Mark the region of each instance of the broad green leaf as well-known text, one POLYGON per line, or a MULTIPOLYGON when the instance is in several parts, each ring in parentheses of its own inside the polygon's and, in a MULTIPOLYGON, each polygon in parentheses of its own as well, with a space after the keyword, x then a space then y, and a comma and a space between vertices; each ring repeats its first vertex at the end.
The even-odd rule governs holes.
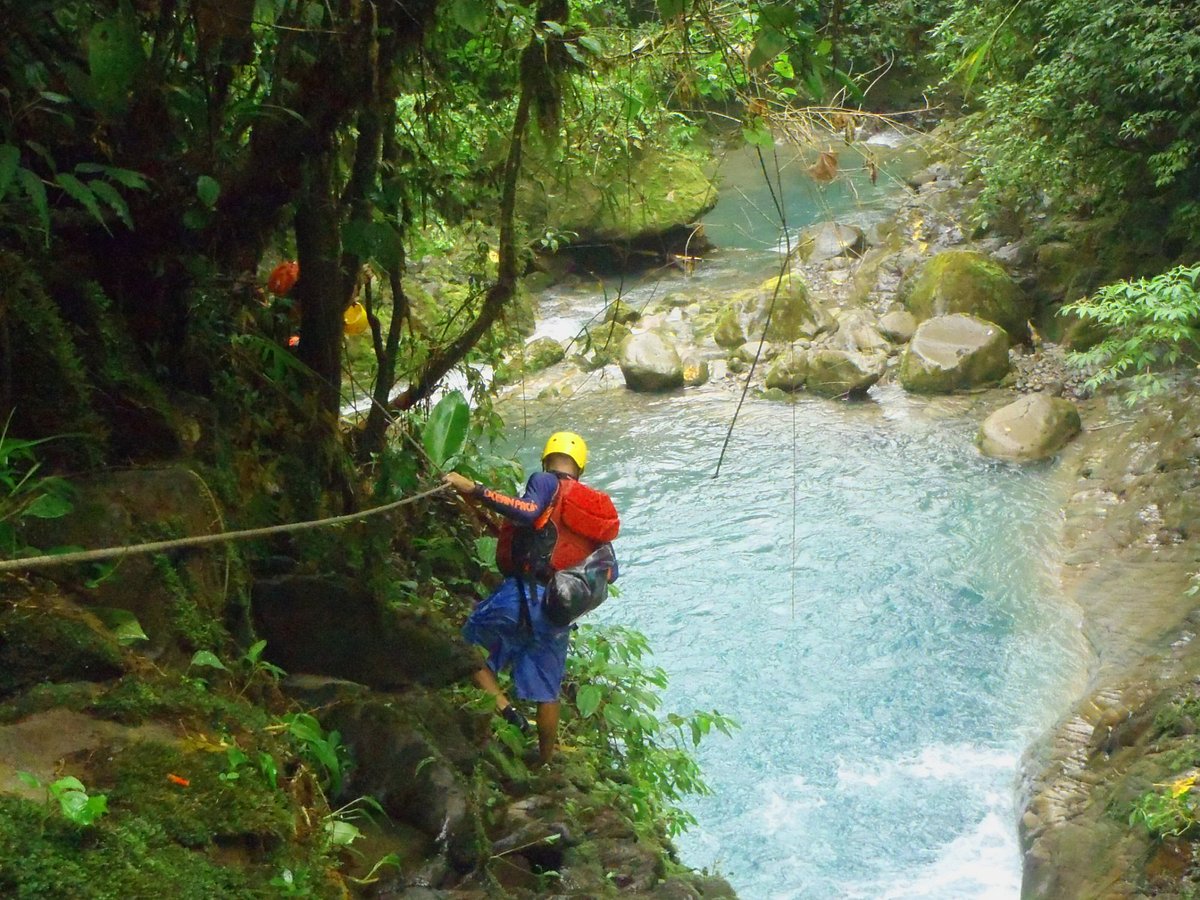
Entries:
POLYGON ((89 610, 112 632, 120 645, 128 646, 138 641, 148 640, 148 636, 144 632, 137 617, 127 610, 115 608, 101 607, 93 607, 89 610))
POLYGON ((332 845, 336 847, 348 847, 355 841, 362 837, 362 832, 357 826, 344 820, 335 818, 326 821, 325 826, 326 833, 332 845))
POLYGON ((197 195, 206 208, 212 209, 215 205, 221 191, 219 183, 209 175, 202 175, 198 177, 196 185, 197 195))
POLYGON ((139 173, 131 170, 93 163, 81 163, 74 169, 79 174, 102 174, 107 178, 131 189, 147 190, 149 185, 145 177, 139 173))
POLYGON ((86 789, 82 782, 75 776, 65 776, 52 783, 51 789, 56 795, 66 791, 74 791, 86 793, 86 789))
POLYGON ((591 35, 582 35, 577 39, 577 43, 591 54, 598 57, 603 55, 603 46, 599 39, 591 35))
POLYGON ((89 212, 107 231, 108 227, 103 213, 95 195, 90 188, 73 175, 66 173, 59 173, 55 178, 56 183, 69 195, 86 208, 89 212))
POLYGON ((23 515, 41 519, 55 519, 60 518, 70 512, 74 508, 70 501, 60 496, 51 494, 42 494, 33 500, 23 511, 23 515))
POLYGON ((448 460, 460 453, 465 445, 469 426, 470 414, 468 403, 460 391, 453 391, 441 398, 432 411, 422 436, 425 449, 430 458, 438 468, 444 467, 448 460))
POLYGON ((21 183, 26 195, 33 204, 38 215, 41 226, 46 235, 46 243, 49 244, 49 233, 50 227, 48 202, 44 183, 35 173, 28 169, 19 168, 17 172, 17 178, 21 183))
POLYGON ((602 692, 599 686, 592 684, 588 684, 579 688, 576 698, 576 705, 582 717, 587 718, 593 715, 599 707, 602 699, 602 692))
POLYGON ((683 15, 686 7, 686 0, 657 0, 657 3, 661 18, 665 21, 670 21, 683 15))
POLYGON ((4 198, 16 174, 20 157, 19 148, 11 144, 2 144, 0 148, 0 201, 4 198))
POLYGON ((216 655, 210 651, 204 650, 195 652, 188 667, 194 666, 215 668, 227 672, 227 668, 216 655))
POLYGON ((742 131, 744 140, 751 145, 766 149, 772 148, 774 144, 774 139, 769 129, 760 121, 757 121, 751 126, 744 127, 742 131))
POLYGON ((765 26, 759 32, 747 61, 748 66, 753 69, 759 68, 767 64, 779 54, 788 49, 790 45, 788 38, 781 31, 769 26, 765 26))
POLYGON ((784 31, 795 26, 799 20, 799 11, 795 3, 772 3, 763 6, 759 12, 759 22, 776 30, 784 31))
POLYGON ((88 182, 88 186, 96 196, 106 203, 129 229, 133 230, 133 222, 127 204, 113 186, 108 182, 98 179, 94 179, 88 182))
POLYGON ((130 94, 145 62, 140 33, 135 14, 128 0, 123 0, 116 15, 95 25, 88 35, 88 60, 92 86, 98 108, 109 115, 122 115, 126 110, 130 94))
POLYGON ((479 34, 486 26, 490 18, 495 11, 494 4, 480 0, 454 0, 451 9, 451 15, 456 24, 472 34, 479 34))
POLYGON ((37 777, 30 773, 25 771, 19 771, 15 774, 19 780, 28 787, 35 789, 39 789, 43 787, 42 783, 37 777))

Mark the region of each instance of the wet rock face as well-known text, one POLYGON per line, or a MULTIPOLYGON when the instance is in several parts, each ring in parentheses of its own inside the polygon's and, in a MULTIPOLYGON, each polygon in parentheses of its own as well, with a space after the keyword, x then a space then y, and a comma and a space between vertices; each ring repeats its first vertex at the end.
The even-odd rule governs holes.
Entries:
POLYGON ((526 372, 536 372, 541 371, 561 361, 565 356, 565 350, 559 342, 549 337, 543 337, 534 340, 525 346, 524 355, 524 367, 526 372))
POLYGON ((683 363, 673 343, 662 333, 655 330, 634 335, 626 341, 622 348, 620 366, 627 387, 637 392, 656 392, 670 390, 684 385, 683 363))
POLYGON ((905 293, 906 306, 918 320, 923 321, 934 317, 957 313, 972 315, 997 324, 1014 340, 1021 340, 1027 333, 1027 322, 1033 311, 1031 302, 997 262, 978 252, 961 250, 946 250, 926 261, 905 293))
POLYGON ((1042 394, 1030 394, 992 413, 983 423, 977 438, 979 449, 987 456, 1019 462, 1033 461, 1049 458, 1055 454, 1081 430, 1080 414, 1071 401, 1042 394))
MULTIPOLYGON (((74 510, 62 519, 29 520, 24 539, 35 547, 74 546, 90 550, 222 531, 222 512, 201 476, 184 466, 142 469, 73 478, 74 510)), ((84 567, 48 570, 51 577, 86 606, 124 610, 135 616, 148 639, 137 648, 150 657, 190 652, 203 636, 187 633, 186 625, 203 619, 224 620, 230 599, 226 586, 227 549, 220 547, 191 550, 175 556, 132 556, 124 559, 93 587, 85 588, 84 581, 92 572, 84 567)))
POLYGON ((919 326, 901 362, 900 379, 905 389, 911 392, 929 394, 950 393, 993 383, 1002 378, 1009 371, 1008 340, 1003 330, 993 323, 972 316, 957 314, 932 318, 919 326))
POLYGON ((384 690, 416 684, 447 685, 462 681, 478 668, 478 656, 444 623, 410 610, 387 609, 361 584, 340 576, 288 576, 256 582, 252 598, 253 616, 258 635, 267 640, 266 656, 290 673, 306 673, 347 679, 384 690))
POLYGON ((1028 752, 1023 762, 1021 838, 1025 864, 1024 898, 1186 897, 1200 887, 1195 869, 1173 874, 1171 861, 1144 826, 1128 824, 1136 801, 1190 773, 1200 753, 1197 725, 1200 718, 1200 616, 1188 591, 1195 568, 1194 525, 1200 505, 1200 412, 1189 397, 1168 397, 1133 412, 1114 397, 1094 400, 1085 408, 1090 430, 1064 449, 1060 466, 1073 492, 1065 507, 1060 580, 1065 598, 1080 609, 1082 635, 1094 652, 1085 693, 1072 709, 1028 752))

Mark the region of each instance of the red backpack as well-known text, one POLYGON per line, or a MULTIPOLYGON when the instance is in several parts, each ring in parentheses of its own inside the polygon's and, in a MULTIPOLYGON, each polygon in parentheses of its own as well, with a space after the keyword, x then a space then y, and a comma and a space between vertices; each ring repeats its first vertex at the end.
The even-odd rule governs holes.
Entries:
POLYGON ((507 519, 501 525, 496 553, 497 567, 505 575, 531 574, 540 579, 548 579, 555 573, 581 564, 600 546, 615 539, 619 532, 619 516, 611 499, 607 494, 572 479, 560 479, 557 492, 549 507, 532 529, 519 528, 507 519))

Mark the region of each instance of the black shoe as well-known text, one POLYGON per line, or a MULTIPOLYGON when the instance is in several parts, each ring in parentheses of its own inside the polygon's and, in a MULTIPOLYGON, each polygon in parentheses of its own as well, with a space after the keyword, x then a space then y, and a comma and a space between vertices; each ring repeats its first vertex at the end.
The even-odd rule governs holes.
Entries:
POLYGON ((523 734, 529 734, 531 730, 531 724, 522 713, 510 704, 500 711, 501 716, 509 723, 516 726, 523 734))

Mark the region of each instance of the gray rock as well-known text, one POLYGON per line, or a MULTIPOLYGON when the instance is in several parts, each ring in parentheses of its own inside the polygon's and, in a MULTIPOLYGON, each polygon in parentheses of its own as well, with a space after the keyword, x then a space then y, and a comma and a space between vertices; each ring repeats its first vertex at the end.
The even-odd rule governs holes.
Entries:
POLYGON ((829 222, 817 225, 807 229, 802 233, 797 249, 800 256, 811 264, 848 255, 859 255, 866 247, 864 232, 858 226, 837 224, 829 222))
POLYGON ((1074 404, 1069 400, 1044 394, 1029 394, 993 413, 983 422, 977 437, 977 443, 982 453, 992 457, 1022 462, 1044 459, 1054 455, 1081 430, 1080 416, 1074 404))
POLYGON ((627 387, 634 391, 645 392, 664 391, 683 386, 684 382, 683 363, 672 342, 661 332, 649 331, 634 335, 625 342, 621 349, 620 366, 627 387))
POLYGON ((878 323, 879 331, 889 340, 898 344, 906 343, 911 340, 915 332, 917 325, 915 317, 906 310, 894 310, 887 313, 880 318, 878 323))
POLYGON ((916 393, 950 393, 999 381, 1009 370, 1007 335, 998 325, 972 316, 955 314, 930 319, 920 325, 902 359, 900 369, 900 381, 906 390, 916 393))
POLYGON ((860 395, 864 393, 882 377, 886 369, 886 356, 882 354, 871 354, 826 348, 814 351, 808 357, 807 372, 804 383, 808 390, 826 396, 860 395))

